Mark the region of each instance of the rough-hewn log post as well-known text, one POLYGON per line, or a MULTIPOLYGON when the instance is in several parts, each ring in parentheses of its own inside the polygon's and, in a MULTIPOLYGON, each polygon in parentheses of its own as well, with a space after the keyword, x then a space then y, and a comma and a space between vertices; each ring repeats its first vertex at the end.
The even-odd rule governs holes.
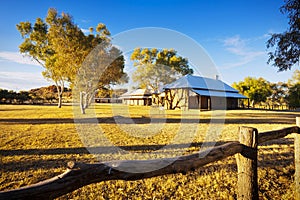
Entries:
MULTIPOLYGON (((299 133, 295 135, 294 145, 295 147, 295 196, 297 200, 300 199, 300 135, 299 133)), ((296 124, 299 128, 300 126, 300 117, 297 117, 296 120, 296 124)))
POLYGON ((258 182, 257 171, 257 153, 258 137, 258 133, 257 129, 248 127, 240 127, 239 133, 239 137, 240 143, 245 145, 245 146, 241 154, 236 155, 238 168, 238 200, 258 200, 258 185, 257 180, 258 182))

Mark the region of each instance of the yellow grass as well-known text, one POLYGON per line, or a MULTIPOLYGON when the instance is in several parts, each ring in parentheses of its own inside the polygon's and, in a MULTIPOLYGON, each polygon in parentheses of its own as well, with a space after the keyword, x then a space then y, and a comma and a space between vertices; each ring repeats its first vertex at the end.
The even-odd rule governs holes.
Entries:
MULTIPOLYGON (((243 125, 257 128, 260 132, 288 127, 294 125, 296 116, 300 116, 299 112, 288 112, 256 111, 240 110, 226 111, 225 123, 222 127, 222 117, 221 113, 190 111, 186 112, 176 111, 159 111, 149 107, 130 106, 128 113, 125 107, 120 105, 100 104, 94 108, 103 134, 95 133, 89 124, 84 124, 85 131, 79 133, 75 126, 72 106, 65 106, 59 109, 54 106, 24 106, 0 105, 0 146, 1 166, 0 190, 5 190, 22 187, 51 177, 63 172, 68 161, 85 162, 89 163, 115 159, 145 159, 177 156, 193 153, 200 150, 202 142, 210 142, 214 139, 219 142, 238 140, 238 127, 243 125), (94 155, 90 154, 85 148, 86 143, 93 147, 122 146, 126 151, 122 153, 101 151, 94 155), (114 120, 123 120, 127 118, 133 119, 134 125, 125 123, 116 124, 114 120), (220 130, 215 124, 209 125, 211 118, 218 119, 220 130), (167 118, 166 123, 148 123, 152 120, 163 120, 167 118), (169 148, 159 149, 162 145, 171 145, 169 148), (180 144, 193 143, 189 148, 180 144), (193 123, 181 121, 183 119, 193 120, 193 123), (111 143, 101 142, 103 137, 111 143), (210 135, 218 135, 215 139, 210 135), (191 131, 197 126, 196 132, 191 131)), ((237 170, 234 157, 210 164, 185 175, 179 174, 169 175, 136 181, 109 181, 90 185, 77 190, 60 198, 61 199, 211 199, 236 199, 237 170)), ((293 199, 293 179, 294 173, 293 140, 290 136, 286 138, 270 142, 259 147, 259 194, 261 199, 293 199)), ((92 112, 91 108, 85 118, 90 118, 92 112)))

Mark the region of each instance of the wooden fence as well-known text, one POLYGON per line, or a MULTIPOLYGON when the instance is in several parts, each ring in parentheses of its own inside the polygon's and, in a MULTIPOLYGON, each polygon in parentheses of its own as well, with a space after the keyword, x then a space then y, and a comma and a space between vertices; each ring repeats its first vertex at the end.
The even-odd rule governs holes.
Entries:
POLYGON ((296 117, 296 126, 274 131, 265 132, 258 134, 257 129, 249 127, 240 127, 239 134, 239 142, 231 142, 194 154, 174 158, 170 158, 151 160, 130 160, 118 161, 118 166, 112 168, 112 162, 104 162, 96 164, 89 164, 69 162, 67 170, 63 173, 55 177, 32 185, 12 190, 0 192, 0 199, 52 199, 66 194, 86 185, 103 181, 112 180, 136 180, 169 174, 181 173, 185 174, 189 171, 194 170, 209 163, 217 161, 236 154, 236 158, 238 167, 238 174, 237 195, 238 199, 248 200, 253 199, 258 199, 257 155, 257 146, 262 143, 287 136, 288 134, 295 133, 295 148, 295 198, 300 200, 300 117, 296 117), (141 173, 132 173, 126 172, 126 168, 131 171, 145 167, 162 165, 165 163, 173 163, 158 170, 141 173))

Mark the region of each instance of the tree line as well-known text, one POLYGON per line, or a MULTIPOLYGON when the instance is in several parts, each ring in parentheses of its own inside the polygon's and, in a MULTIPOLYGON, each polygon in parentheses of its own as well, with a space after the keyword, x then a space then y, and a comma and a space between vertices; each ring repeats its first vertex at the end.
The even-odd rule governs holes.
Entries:
MULTIPOLYGON (((242 81, 232 83, 232 86, 236 89, 242 94, 249 98, 251 106, 252 107, 278 108, 295 108, 300 107, 300 70, 295 70, 295 71, 291 79, 286 82, 271 83, 263 78, 247 77, 242 81)), ((48 103, 50 104, 59 102, 58 101, 57 87, 54 85, 50 85, 52 86, 38 88, 27 91, 22 91, 18 92, 10 90, 2 89, 0 87, 0 103, 5 104, 39 104, 48 103)), ((105 98, 111 98, 114 93, 116 98, 128 90, 117 89, 113 91, 110 89, 104 88, 106 89, 98 89, 95 95, 96 97, 105 98)), ((64 97, 66 101, 72 101, 72 89, 64 87, 64 97)), ((144 78, 139 81, 148 81, 144 78)), ((144 82, 140 82, 141 86, 145 83, 144 82)), ((244 100, 244 105, 248 104, 244 100)))
MULTIPOLYGON (((266 108, 281 108, 285 107, 294 108, 300 107, 300 70, 295 70, 295 71, 291 79, 286 82, 271 83, 263 78, 246 77, 243 81, 238 82, 234 82, 232 86, 245 96, 249 98, 251 108, 256 106, 260 107, 262 106, 266 108)), ((247 102, 243 102, 244 104, 247 102)))
MULTIPOLYGON (((55 85, 51 85, 51 86, 32 89, 28 91, 21 91, 17 92, 12 90, 0 89, 0 103, 3 104, 40 104, 49 103, 47 104, 57 103, 58 101, 57 89, 55 85)), ((72 96, 72 92, 71 89, 65 87, 64 90, 64 97, 66 101, 71 101, 72 96)))

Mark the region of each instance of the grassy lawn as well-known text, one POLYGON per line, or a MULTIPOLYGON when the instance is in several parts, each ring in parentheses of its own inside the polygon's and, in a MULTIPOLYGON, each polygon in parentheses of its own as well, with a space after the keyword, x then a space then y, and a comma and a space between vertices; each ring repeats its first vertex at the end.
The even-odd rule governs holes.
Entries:
MULTIPOLYGON (((0 148, 1 164, 0 190, 5 190, 17 188, 38 182, 62 173, 66 168, 67 161, 85 162, 90 163, 107 160, 124 159, 145 159, 167 157, 190 154, 200 150, 203 143, 212 142, 222 142, 238 140, 238 126, 248 126, 257 128, 259 132, 274 130, 295 125, 295 116, 300 116, 300 112, 234 110, 221 113, 208 111, 200 112, 193 110, 185 112, 177 111, 159 111, 149 107, 132 106, 128 108, 121 105, 99 104, 94 108, 96 119, 99 123, 98 127, 102 134, 95 132, 90 123, 83 124, 83 132, 75 126, 72 106, 65 106, 59 109, 54 106, 44 106, 0 105, 0 148), (117 146, 126 151, 122 153, 105 151, 105 147, 117 146), (104 148, 93 155, 84 147, 88 146, 92 148, 104 148), (225 114, 224 125, 222 114, 225 114), (182 144, 192 144, 187 146, 182 144)), ((88 185, 62 197, 60 199, 175 199, 236 199, 237 169, 234 156, 211 164, 184 175, 180 174, 168 175, 136 181, 110 181, 88 185)), ((259 187, 261 199, 294 199, 293 183, 294 167, 293 144, 292 135, 282 139, 270 142, 259 146, 259 187)), ((91 108, 87 115, 78 120, 88 120, 93 116, 91 108)))

